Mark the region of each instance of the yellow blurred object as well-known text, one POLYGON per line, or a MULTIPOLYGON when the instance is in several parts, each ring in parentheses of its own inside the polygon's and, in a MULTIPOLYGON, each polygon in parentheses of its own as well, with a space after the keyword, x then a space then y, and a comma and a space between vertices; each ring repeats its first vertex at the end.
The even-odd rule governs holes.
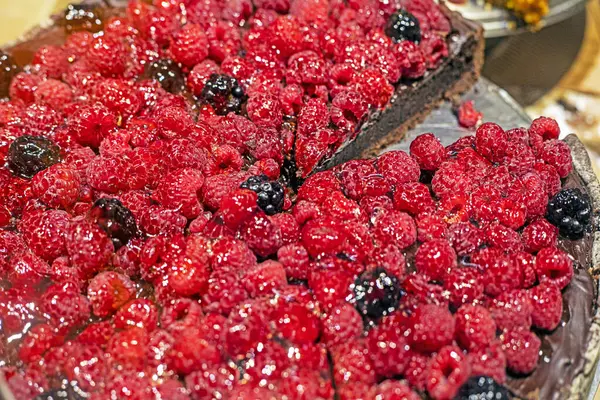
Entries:
POLYGON ((548 0, 489 0, 488 2, 497 6, 503 7, 513 12, 526 23, 533 26, 537 25, 549 11, 549 4, 548 0))
POLYGON ((11 0, 0 0, 0 8, 2 11, 0 18, 0 45, 12 42, 18 39, 25 32, 47 19, 52 13, 68 4, 68 1, 60 0, 21 0, 17 1, 11 0))

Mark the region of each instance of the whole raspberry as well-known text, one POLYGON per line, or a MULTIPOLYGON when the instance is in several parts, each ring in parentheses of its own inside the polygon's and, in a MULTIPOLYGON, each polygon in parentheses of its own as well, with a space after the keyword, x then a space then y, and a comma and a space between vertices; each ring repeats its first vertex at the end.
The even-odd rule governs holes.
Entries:
POLYGON ((319 338, 321 323, 318 317, 304 305, 299 303, 290 302, 279 305, 274 312, 273 318, 275 322, 276 329, 280 333, 282 337, 296 344, 307 344, 315 342, 319 338))
POLYGON ((404 152, 400 151, 391 151, 385 153, 379 157, 376 162, 376 166, 379 172, 393 185, 397 185, 408 182, 415 182, 419 180, 420 174, 419 166, 415 159, 404 152))
POLYGON ((317 269, 310 272, 308 279, 309 287, 312 289, 315 296, 324 310, 330 310, 336 304, 346 299, 351 293, 350 288, 355 279, 353 275, 342 270, 317 269))
POLYGON ((543 145, 540 151, 539 158, 555 168, 561 178, 565 178, 571 171, 573 167, 571 153, 569 146, 565 142, 558 140, 547 140, 543 145))
POLYGON ((563 299, 559 288, 551 282, 542 282, 537 286, 530 289, 529 292, 533 306, 532 318, 532 322, 535 327, 548 331, 554 330, 560 322, 563 310, 563 299))
POLYGON ((369 353, 365 340, 358 340, 353 342, 341 344, 332 349, 330 349, 333 361, 333 375, 336 385, 343 385, 350 382, 361 382, 369 384, 375 383, 376 376, 375 375, 374 367, 369 357, 369 353))
POLYGON ((533 309, 532 303, 530 297, 526 291, 522 290, 512 290, 504 293, 492 300, 489 309, 499 329, 513 329, 524 328, 529 329, 532 322, 531 316, 533 309))
POLYGON ((116 193, 127 188, 128 181, 121 178, 126 175, 128 166, 125 158, 121 155, 115 156, 97 156, 90 162, 86 171, 86 179, 89 185, 94 189, 102 191, 106 193, 116 193))
POLYGON ((266 257, 277 252, 277 251, 282 245, 282 241, 281 232, 275 224, 274 224, 264 215, 255 215, 252 217, 243 225, 241 233, 249 248, 255 252, 259 256, 266 257))
POLYGON ((188 23, 179 31, 173 35, 169 48, 172 58, 177 62, 182 64, 187 67, 192 67, 204 60, 208 55, 208 40, 206 36, 205 31, 200 25, 188 23))
POLYGON ((521 270, 523 279, 522 284, 522 288, 529 288, 533 286, 537 281, 536 271, 535 266, 535 256, 531 254, 524 251, 520 251, 511 255, 513 262, 517 264, 521 270))
POLYGON ((427 355, 416 352, 411 352, 410 355, 409 362, 404 375, 409 384, 417 390, 424 391, 427 383, 427 369, 429 361, 429 357, 427 355))
POLYGON ((277 259, 284 267, 286 275, 289 279, 302 280, 306 280, 308 276, 309 260, 308 252, 302 245, 296 244, 289 244, 281 247, 277 253, 277 259))
POLYGON ((246 289, 252 297, 258 297, 259 295, 272 293, 274 290, 283 288, 287 283, 285 271, 281 263, 272 260, 268 260, 262 263, 257 264, 250 268, 245 275, 245 279, 244 281, 246 289))
POLYGON ((418 307, 414 313, 410 316, 408 324, 411 329, 410 335, 408 337, 409 343, 417 349, 428 352, 434 352, 451 343, 454 335, 455 323, 453 316, 448 310, 436 305, 430 304, 425 304, 418 307), (435 330, 431 329, 432 326, 438 327, 435 330))
POLYGON ((505 154, 508 142, 508 137, 506 133, 499 125, 492 123, 485 123, 479 127, 476 132, 476 148, 479 154, 480 154, 493 162, 500 162, 505 154))
POLYGON ((334 96, 330 113, 332 122, 341 130, 348 133, 353 134, 358 126, 366 115, 368 110, 368 105, 363 97, 358 93, 354 91, 343 91, 334 96))
POLYGON ((308 221, 303 227, 301 233, 301 239, 303 244, 311 256, 316 257, 322 254, 335 254, 340 250, 346 239, 346 235, 339 223, 329 218, 321 218, 308 221))
POLYGON ((513 330, 505 331, 501 336, 503 349, 506 356, 508 369, 517 374, 527 374, 533 371, 537 365, 539 357, 539 352, 541 345, 541 341, 535 334, 528 330, 523 329, 521 330, 513 330))
POLYGON ((175 106, 161 107, 156 113, 155 118, 158 132, 162 138, 171 139, 188 136, 193 126, 194 122, 190 114, 185 109, 175 106))
POLYGON ((554 119, 542 116, 535 119, 531 124, 529 130, 529 134, 541 136, 545 140, 558 139, 560 134, 560 128, 558 124, 554 119))
POLYGON ((127 276, 110 271, 102 272, 94 277, 90 282, 87 292, 88 297, 92 306, 93 312, 96 316, 103 317, 109 316, 119 309, 123 305, 135 296, 135 285, 127 276))
POLYGON ((35 195, 43 202, 50 207, 68 209, 77 201, 79 195, 81 182, 77 171, 61 164, 55 164, 49 168, 35 175, 32 181, 32 188, 35 195))
POLYGON ((70 87, 66 84, 60 81, 52 79, 48 79, 39 85, 35 92, 35 99, 36 103, 50 106, 55 110, 62 110, 64 106, 70 103, 73 98, 73 93, 70 87))
POLYGON ((107 344, 106 351, 110 356, 112 361, 121 368, 125 370, 137 370, 143 368, 145 363, 145 354, 147 350, 148 342, 148 335, 146 331, 140 328, 135 327, 131 327, 127 329, 115 332, 107 344))
POLYGON ((572 278, 574 273, 573 266, 573 261, 570 255, 555 247, 547 247, 540 250, 537 255, 535 266, 538 278, 541 282, 545 281, 549 281, 557 285, 561 289, 565 288, 568 285, 572 278))
POLYGON ((393 324, 385 325, 383 324, 370 330, 367 339, 367 344, 372 362, 378 376, 393 378, 392 377, 403 374, 410 360, 409 355, 410 349, 404 335, 404 330, 400 327, 393 324))
POLYGON ((51 45, 47 45, 39 48, 33 56, 32 65, 36 66, 41 74, 49 78, 60 79, 63 73, 67 70, 68 66, 67 53, 60 47, 51 45))
POLYGON ((394 204, 394 208, 399 211, 403 211, 415 215, 425 212, 431 211, 434 207, 434 203, 428 188, 426 185, 419 182, 410 182, 399 185, 397 185, 395 189, 393 198, 394 204))
POLYGON ((417 235, 415 222, 408 214, 396 211, 388 211, 374 217, 372 232, 374 239, 381 244, 394 243, 399 247, 403 249, 410 247, 416 240, 417 235))
POLYGON ((160 203, 164 207, 177 210, 188 219, 192 219, 198 216, 203 210, 198 198, 198 194, 201 190, 204 183, 204 179, 203 175, 200 171, 192 169, 181 169, 172 171, 164 176, 153 195, 153 199, 160 203))
POLYGON ((143 329, 149 332, 156 328, 158 321, 158 311, 154 303, 146 299, 136 299, 122 306, 116 313, 114 317, 114 324, 117 329, 126 329, 130 327, 135 327, 143 329))
POLYGON ((435 281, 443 281, 448 273, 456 266, 456 253, 448 241, 441 239, 424 242, 417 250, 414 262, 417 272, 422 274, 435 281))
POLYGON ((446 346, 439 351, 429 362, 427 374, 427 391, 434 399, 443 400, 453 399, 462 385, 466 382, 470 375, 471 369, 468 360, 459 348, 455 346, 446 346))
POLYGON ((464 256, 474 252, 484 244, 484 234, 479 228, 468 222, 461 222, 450 225, 447 230, 446 237, 456 252, 458 256, 464 256))
POLYGON ((489 311, 482 306, 465 304, 459 308, 455 315, 456 326, 455 335, 456 339, 461 346, 469 351, 476 350, 487 347, 496 337, 496 325, 489 311))
POLYGON ((523 229, 522 236, 523 243, 525 247, 525 250, 531 253, 535 253, 545 247, 556 246, 558 239, 558 228, 551 224, 543 217, 532 222, 523 229))
POLYGON ((509 290, 520 287, 522 283, 522 272, 517 264, 508 256, 504 255, 502 251, 496 248, 484 248, 471 255, 471 262, 484 272, 485 292, 491 296, 496 296, 509 290))
POLYGON ((534 169, 537 173, 540 178, 541 179, 548 197, 552 197, 553 196, 560 191, 562 185, 560 177, 557 172, 556 168, 541 161, 539 161, 534 164, 534 169))
POLYGON ((32 104, 35 100, 35 96, 34 94, 37 89, 38 85, 42 82, 43 78, 37 75, 20 72, 11 80, 9 88, 9 93, 11 100, 15 101, 21 100, 25 104, 32 104))
POLYGON ((362 317, 352 305, 344 302, 331 309, 323 321, 322 340, 330 346, 332 346, 359 338, 363 331, 363 324, 362 317))
POLYGON ((248 100, 246 108, 249 117, 255 125, 261 128, 270 128, 279 129, 283 121, 283 115, 280 102, 278 98, 269 94, 260 93, 251 96, 248 100))
POLYGON ((500 224, 496 224, 494 223, 485 229, 485 233, 487 237, 486 241, 490 247, 497 248, 507 253, 511 253, 523 250, 523 244, 521 240, 521 236, 515 231, 500 224))
POLYGON ((450 303, 453 307, 457 308, 464 304, 472 304, 482 299, 484 290, 483 276, 476 268, 461 267, 463 268, 454 268, 449 272, 444 281, 444 288, 449 291, 450 299, 449 297, 450 303))
POLYGON ((242 172, 237 173, 215 175, 207 177, 203 186, 200 197, 204 205, 208 207, 209 209, 214 210, 218 209, 221 200, 240 187, 241 183, 245 181, 248 177, 246 173, 242 172))
POLYGON ((217 398, 222 397, 231 392, 237 381, 240 379, 238 370, 225 365, 219 365, 219 366, 193 372, 185 376, 185 383, 192 397, 197 399, 206 398, 217 398))
POLYGON ((446 150, 437 137, 430 133, 422 134, 412 141, 410 145, 410 153, 417 161, 421 169, 428 171, 435 171, 446 158, 446 150))
MULTIPOLYGON (((69 225, 69 216, 65 211, 51 210, 43 212, 33 213, 22 219, 19 228, 23 235, 23 238, 31 250, 37 255, 45 260, 50 261, 66 254, 65 234, 69 225)), ((8 250, 10 248, 4 247, 8 250)))
POLYGON ((112 243, 104 231, 98 226, 88 221, 79 219, 73 221, 68 228, 65 242, 67 250, 73 266, 80 268, 85 275, 92 275, 107 264, 114 250, 112 243))
POLYGON ((24 336, 20 345, 18 353, 20 361, 28 364, 32 364, 48 350, 52 347, 57 346, 61 344, 61 338, 56 333, 54 328, 46 324, 39 324, 32 327, 24 336))
POLYGON ((416 392, 412 391, 409 386, 401 382, 394 380, 386 380, 380 383, 379 383, 376 389, 376 399, 387 400, 403 399, 406 400, 418 400, 420 397, 416 392))
POLYGON ((507 166, 510 172, 517 175, 522 175, 533 170, 533 168, 535 161, 535 154, 529 146, 520 142, 513 142, 509 141, 504 159, 503 164, 507 166))
POLYGON ((360 73, 355 75, 354 80, 354 84, 357 92, 362 95, 369 105, 375 108, 383 108, 388 103, 394 92, 394 88, 387 80, 383 73, 377 70, 371 69, 367 69, 360 73))
POLYGON ((441 164, 441 165, 432 179, 431 183, 433 192, 440 198, 447 197, 458 193, 462 194, 470 192, 472 190, 473 184, 471 177, 469 177, 464 165, 456 161, 448 161, 441 164))
POLYGON ((467 128, 475 128, 482 120, 483 114, 476 109, 472 100, 461 103, 457 113, 458 121, 461 126, 467 128))
POLYGON ((418 238, 419 242, 425 242, 431 240, 437 239, 441 239, 445 238, 447 226, 443 218, 435 214, 422 213, 418 215, 416 219, 418 238))
POLYGON ((67 121, 67 127, 70 133, 79 144, 96 148, 100 145, 101 141, 112 131, 117 128, 116 117, 107 107, 100 103, 95 103, 91 105, 79 108, 67 121))
POLYGON ((485 375, 494 378, 497 382, 504 383, 506 380, 506 357, 502 348, 502 343, 496 338, 488 347, 475 351, 473 351, 468 354, 468 358, 471 364, 472 375, 485 375))
POLYGON ((88 50, 87 57, 88 62, 99 72, 106 76, 121 76, 125 72, 127 61, 127 47, 119 39, 105 36, 100 36, 93 40, 88 50))
POLYGON ((229 196, 223 197, 220 204, 219 209, 223 216, 223 220, 226 225, 232 229, 235 230, 250 217, 257 212, 258 208, 257 201, 257 194, 251 190, 245 189, 240 189, 235 191, 229 196))

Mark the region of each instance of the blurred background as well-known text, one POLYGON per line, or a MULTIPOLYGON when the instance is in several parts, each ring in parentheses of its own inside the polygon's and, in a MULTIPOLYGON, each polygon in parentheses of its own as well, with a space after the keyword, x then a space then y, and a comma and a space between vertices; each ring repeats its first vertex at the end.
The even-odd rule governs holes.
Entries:
MULTIPOLYGON (((505 10, 480 4, 478 0, 454 0, 449 6, 463 13, 466 17, 481 22, 486 30, 486 63, 483 72, 484 76, 510 93, 532 118, 544 114, 558 119, 565 133, 576 132, 594 153, 600 165, 600 2, 581 0, 549 0, 550 10, 537 28, 527 27, 511 14, 505 10)), ((64 0, 0 0, 0 46, 18 39, 22 34, 54 13, 62 11, 70 1, 64 0)))

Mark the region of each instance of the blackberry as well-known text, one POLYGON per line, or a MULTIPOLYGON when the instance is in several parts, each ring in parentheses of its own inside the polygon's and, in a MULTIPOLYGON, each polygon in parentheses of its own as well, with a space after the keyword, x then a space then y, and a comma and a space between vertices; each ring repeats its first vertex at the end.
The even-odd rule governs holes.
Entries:
POLYGON ((13 77, 19 73, 21 69, 10 55, 4 52, 0 51, 0 98, 4 98, 9 96, 9 88, 13 77))
POLYGON ((95 202, 90 211, 90 218, 104 230, 111 239, 116 250, 117 249, 128 243, 131 238, 136 235, 137 229, 135 219, 131 211, 122 204, 118 199, 110 198, 101 198, 95 202))
POLYGON ((8 163, 14 175, 29 179, 39 172, 61 161, 60 148, 49 139, 39 136, 23 135, 14 140, 9 148, 8 157, 8 163))
POLYGON ((577 188, 572 189, 564 189, 558 192, 548 203, 546 217, 549 222, 558 227, 561 235, 570 239, 574 240, 582 238, 586 230, 590 223, 592 210, 589 197, 577 188))
POLYGON ((468 379, 467 382, 462 385, 457 394, 454 400, 510 400, 509 393, 507 389, 490 377, 484 376, 475 376, 468 379))
POLYGON ((252 176, 239 187, 251 190, 257 193, 258 197, 257 204, 267 215, 273 215, 282 211, 284 200, 284 190, 282 186, 279 182, 270 182, 266 175, 252 176))
POLYGON ((158 81, 165 90, 174 94, 182 92, 185 84, 183 71, 181 69, 172 59, 160 59, 155 61, 148 63, 145 68, 143 75, 144 78, 158 81))
POLYGON ((201 97, 204 101, 211 105, 217 115, 226 115, 231 112, 239 114, 244 100, 245 100, 245 94, 243 89, 235 78, 229 76, 224 74, 212 74, 202 90, 201 97))
POLYGON ((383 267, 381 267, 365 272, 358 277, 352 286, 355 298, 355 307, 366 321, 376 320, 394 311, 398 306, 402 294, 400 290, 400 285, 397 277, 388 273, 383 267))
POLYGON ((399 42, 403 40, 406 40, 417 43, 421 41, 421 33, 419 21, 414 15, 407 11, 401 9, 390 16, 386 24, 385 29, 385 34, 394 40, 394 41, 399 42))
POLYGON ((103 29, 103 17, 101 8, 93 4, 69 4, 65 10, 63 19, 61 22, 67 34, 77 31, 83 31, 98 32, 103 29))

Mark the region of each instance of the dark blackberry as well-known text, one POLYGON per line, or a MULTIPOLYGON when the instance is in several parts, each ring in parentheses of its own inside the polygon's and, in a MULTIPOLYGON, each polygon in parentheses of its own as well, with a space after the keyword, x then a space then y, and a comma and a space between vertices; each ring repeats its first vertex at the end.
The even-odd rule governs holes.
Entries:
POLYGON ((183 91, 185 86, 183 70, 171 59, 160 59, 155 61, 154 61, 147 64, 144 71, 143 77, 147 79, 153 79, 159 82, 165 90, 171 93, 179 93, 183 91))
POLYGON ((0 98, 4 98, 9 96, 9 90, 10 84, 14 76, 19 73, 21 69, 15 62, 12 56, 4 52, 0 51, 0 98))
POLYGON ((355 307, 366 321, 376 320, 392 312, 397 308, 402 295, 398 278, 394 275, 390 274, 383 267, 381 267, 365 272, 358 277, 352 286, 355 298, 355 307))
POLYGON ((475 376, 468 379, 467 382, 462 385, 457 394, 454 400, 510 400, 509 393, 505 387, 496 382, 493 378, 484 376, 475 376))
POLYGON ((405 10, 401 9, 389 17, 385 27, 385 34, 397 42, 404 40, 412 41, 417 43, 421 41, 421 33, 419 21, 413 14, 405 10))
POLYGON ((225 115, 231 112, 239 114, 245 99, 245 94, 243 89, 235 78, 229 76, 224 74, 212 74, 202 90, 201 97, 204 101, 211 105, 217 115, 225 115))
POLYGON ((102 228, 112 240, 115 250, 128 243, 129 240, 136 234, 137 230, 135 219, 131 211, 122 204, 119 200, 112 198, 101 198, 95 202, 90 211, 90 218, 102 228))
POLYGON ((49 139, 39 136, 23 135, 14 140, 9 148, 8 157, 8 163, 14 175, 29 179, 39 172, 61 161, 60 148, 49 139))
POLYGON ((572 189, 564 189, 558 192, 548 203, 546 217, 550 223, 558 227, 561 235, 574 240, 582 238, 586 230, 590 223, 592 210, 589 197, 577 188, 572 189))
POLYGON ((66 32, 69 34, 76 31, 83 31, 98 32, 103 29, 103 16, 101 8, 94 4, 69 4, 65 10, 62 24, 66 32))
POLYGON ((277 181, 272 182, 268 180, 267 176, 263 175, 249 177, 251 178, 241 184, 241 188, 249 189, 257 193, 258 197, 257 204, 267 215, 273 215, 282 211, 284 200, 284 190, 281 184, 277 181))

